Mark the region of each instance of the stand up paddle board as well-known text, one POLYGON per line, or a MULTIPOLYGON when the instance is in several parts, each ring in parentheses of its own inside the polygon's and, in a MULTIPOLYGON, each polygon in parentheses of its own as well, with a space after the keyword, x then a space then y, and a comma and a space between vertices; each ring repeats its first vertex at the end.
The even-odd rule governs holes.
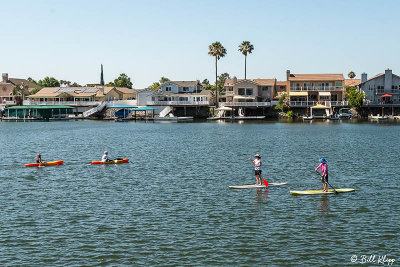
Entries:
MULTIPOLYGON (((252 184, 254 185, 249 185, 233 186, 229 186, 229 188, 234 189, 238 189, 255 188, 266 188, 266 186, 264 185, 256 185, 252 184)), ((286 185, 288 183, 284 182, 281 182, 283 183, 269 183, 269 187, 274 186, 286 185)))
MULTIPOLYGON (((335 192, 335 190, 331 189, 329 189, 328 192, 323 192, 323 190, 315 190, 297 191, 290 191, 291 194, 296 195, 306 195, 323 194, 334 194, 335 192)), ((336 189, 336 192, 340 193, 344 193, 351 192, 355 191, 355 189, 349 188, 345 188, 343 189, 336 189)))

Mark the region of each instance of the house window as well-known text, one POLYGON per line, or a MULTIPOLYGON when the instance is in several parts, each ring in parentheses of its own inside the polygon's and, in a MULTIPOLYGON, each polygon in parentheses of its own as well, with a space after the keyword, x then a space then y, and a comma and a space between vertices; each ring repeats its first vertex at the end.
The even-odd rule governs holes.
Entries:
POLYGON ((285 86, 280 86, 280 90, 284 90, 285 88, 285 86))
POLYGON ((183 87, 183 92, 188 92, 189 91, 189 87, 183 87))
POLYGON ((166 92, 170 92, 171 91, 171 87, 166 87, 165 90, 166 92))
POLYGON ((263 88, 262 86, 262 91, 266 91, 269 90, 269 86, 264 86, 263 88))
POLYGON ((238 95, 245 95, 245 88, 238 88, 238 95))
POLYGON ((343 86, 341 80, 340 82, 336 82, 336 88, 342 88, 343 86))
POLYGON ((227 91, 233 91, 233 87, 227 87, 227 91))
POLYGON ((249 96, 253 95, 253 88, 246 88, 246 95, 249 96))

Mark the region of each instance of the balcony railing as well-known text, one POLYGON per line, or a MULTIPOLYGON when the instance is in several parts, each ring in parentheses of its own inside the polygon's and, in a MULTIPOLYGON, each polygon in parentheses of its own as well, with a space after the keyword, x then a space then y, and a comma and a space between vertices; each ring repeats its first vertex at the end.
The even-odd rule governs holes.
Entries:
POLYGON ((269 107, 271 106, 271 102, 219 102, 219 104, 222 108, 223 106, 232 107, 238 107, 242 106, 255 107, 269 107))
POLYGON ((328 107, 343 106, 348 106, 348 101, 290 101, 290 106, 293 107, 311 107, 317 105, 317 103, 328 107))
POLYGON ((161 101, 155 100, 157 101, 150 101, 146 104, 149 105, 209 105, 209 101, 161 101))
POLYGON ((344 89, 344 87, 334 86, 302 86, 296 87, 298 86, 294 86, 289 89, 292 91, 343 91, 344 89))
POLYGON ((100 101, 40 101, 28 100, 24 100, 23 104, 26 105, 59 105, 78 106, 96 106, 100 104, 102 102, 100 101))
POLYGON ((363 104, 365 106, 377 105, 381 106, 385 106, 400 105, 400 101, 399 100, 393 101, 375 101, 365 100, 363 104))

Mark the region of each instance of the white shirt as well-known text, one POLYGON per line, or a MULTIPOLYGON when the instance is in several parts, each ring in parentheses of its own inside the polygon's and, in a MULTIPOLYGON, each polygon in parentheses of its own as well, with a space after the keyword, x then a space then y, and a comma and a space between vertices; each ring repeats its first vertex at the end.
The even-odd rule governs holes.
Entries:
POLYGON ((255 165, 255 170, 261 170, 261 160, 256 158, 253 162, 255 165))
POLYGON ((108 155, 104 154, 102 157, 102 161, 105 162, 108 160, 108 155))

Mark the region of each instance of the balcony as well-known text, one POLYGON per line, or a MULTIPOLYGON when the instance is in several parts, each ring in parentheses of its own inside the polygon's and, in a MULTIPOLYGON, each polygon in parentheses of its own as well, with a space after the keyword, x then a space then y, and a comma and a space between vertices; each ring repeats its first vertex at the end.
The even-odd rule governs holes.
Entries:
POLYGON ((348 101, 290 101, 290 106, 293 107, 311 107, 317 105, 317 103, 321 105, 328 106, 326 107, 348 106, 348 101))
POLYGON ((291 86, 290 91, 344 91, 344 87, 332 86, 301 86, 299 87, 292 87, 291 86))
MULTIPOLYGON (((224 106, 231 107, 269 107, 271 106, 271 102, 219 102, 219 104, 222 108, 224 106)), ((276 102, 275 100, 274 102, 276 102)))
POLYGON ((205 106, 209 105, 209 101, 161 101, 157 100, 155 101, 151 101, 147 102, 147 105, 158 105, 162 106, 166 105, 171 106, 169 105, 176 106, 183 106, 187 105, 200 106, 200 105, 205 106))
POLYGON ((379 100, 381 101, 375 101, 365 100, 363 104, 363 106, 383 106, 381 107, 390 106, 400 106, 400 102, 399 100, 393 101, 385 101, 379 100))
POLYGON ((102 102, 100 101, 40 101, 28 100, 24 100, 23 103, 23 105, 59 105, 78 106, 96 106, 100 104, 102 102))

